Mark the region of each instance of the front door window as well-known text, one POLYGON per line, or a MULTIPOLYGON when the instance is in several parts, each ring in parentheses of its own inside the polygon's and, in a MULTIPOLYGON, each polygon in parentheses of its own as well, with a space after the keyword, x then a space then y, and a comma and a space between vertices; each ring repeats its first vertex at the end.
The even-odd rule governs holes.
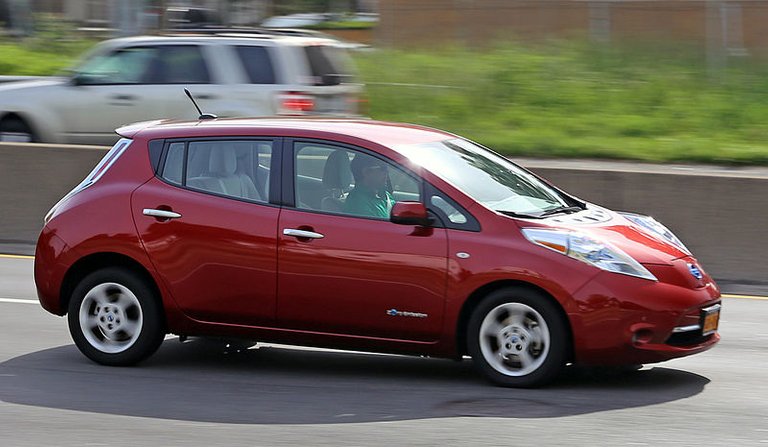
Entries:
POLYGON ((387 161, 362 151, 316 143, 297 143, 295 149, 295 162, 296 174, 294 187, 296 192, 297 208, 307 210, 343 214, 366 218, 388 220, 391 209, 396 201, 417 201, 421 199, 419 183, 414 177, 387 161))

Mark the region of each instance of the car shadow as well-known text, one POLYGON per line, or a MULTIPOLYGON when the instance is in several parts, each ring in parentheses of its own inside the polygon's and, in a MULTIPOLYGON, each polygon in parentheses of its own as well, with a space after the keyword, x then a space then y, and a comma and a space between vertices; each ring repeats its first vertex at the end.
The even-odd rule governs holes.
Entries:
POLYGON ((184 343, 169 338, 152 358, 136 367, 114 368, 97 365, 84 358, 72 344, 17 357, 0 364, 0 401, 25 405, 90 412, 189 421, 246 424, 320 424, 404 420, 464 416, 510 418, 553 418, 652 405, 688 398, 701 392, 709 382, 707 378, 685 371, 661 367, 613 375, 568 371, 551 386, 539 389, 509 389, 494 387, 478 377, 469 360, 458 362, 448 360, 329 351, 271 346, 232 352, 195 341, 184 343))

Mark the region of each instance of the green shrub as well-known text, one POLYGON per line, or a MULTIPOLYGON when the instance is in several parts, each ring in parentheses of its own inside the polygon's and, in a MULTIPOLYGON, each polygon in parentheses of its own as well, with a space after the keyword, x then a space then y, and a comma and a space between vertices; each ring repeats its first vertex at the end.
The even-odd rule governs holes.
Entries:
POLYGON ((605 47, 579 42, 549 42, 532 47, 511 43, 485 50, 450 48, 426 50, 378 50, 357 54, 356 59, 364 82, 369 83, 370 116, 378 119, 404 121, 433 126, 463 134, 504 153, 529 156, 598 157, 647 160, 766 164, 768 155, 768 64, 757 60, 733 60, 730 67, 719 73, 708 72, 703 54, 698 47, 643 45, 605 47))

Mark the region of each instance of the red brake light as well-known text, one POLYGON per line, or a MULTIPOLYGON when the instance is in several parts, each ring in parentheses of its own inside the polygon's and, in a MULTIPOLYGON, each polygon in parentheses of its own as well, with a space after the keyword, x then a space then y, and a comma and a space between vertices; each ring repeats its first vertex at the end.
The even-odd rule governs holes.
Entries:
POLYGON ((300 114, 314 110, 315 106, 315 100, 311 95, 303 94, 296 92, 289 92, 281 95, 280 102, 281 113, 286 114, 300 114))

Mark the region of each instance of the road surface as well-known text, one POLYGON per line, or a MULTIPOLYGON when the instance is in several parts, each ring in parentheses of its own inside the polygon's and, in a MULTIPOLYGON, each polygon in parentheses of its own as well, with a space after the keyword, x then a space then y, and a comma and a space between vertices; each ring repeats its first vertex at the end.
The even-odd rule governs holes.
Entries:
POLYGON ((169 338, 154 357, 136 368, 108 368, 91 363, 78 352, 68 335, 65 319, 45 313, 35 301, 31 259, 0 257, 0 443, 5 446, 197 446, 226 445, 269 446, 297 445, 308 446, 588 445, 593 446, 768 446, 768 299, 725 298, 721 324, 722 342, 712 350, 699 355, 650 366, 631 374, 616 376, 574 370, 546 389, 524 390, 496 388, 479 379, 468 362, 267 346, 235 353, 169 338))

